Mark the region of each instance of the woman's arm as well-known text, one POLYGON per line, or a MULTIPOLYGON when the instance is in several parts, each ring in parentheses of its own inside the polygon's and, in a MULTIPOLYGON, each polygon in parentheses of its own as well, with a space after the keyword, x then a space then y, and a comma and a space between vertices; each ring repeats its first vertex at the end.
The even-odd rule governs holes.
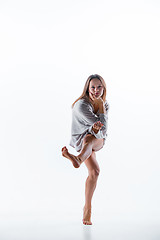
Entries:
POLYGON ((93 134, 94 134, 96 138, 102 138, 105 136, 107 129, 107 122, 108 118, 107 111, 108 111, 106 101, 105 104, 102 106, 105 106, 106 112, 106 114, 102 112, 105 112, 103 107, 101 110, 100 108, 101 113, 97 114, 98 115, 94 114, 93 108, 86 100, 82 99, 80 99, 75 105, 73 111, 75 113, 73 113, 77 120, 81 122, 83 125, 88 127, 88 131, 93 134), (104 125, 101 125, 100 132, 99 129, 94 129, 94 124, 95 124, 99 121, 104 125), (93 126, 93 130, 92 128, 93 126))
POLYGON ((89 127, 98 121, 100 121, 105 127, 106 117, 104 113, 100 113, 99 116, 94 113, 93 111, 93 107, 87 102, 85 101, 87 100, 80 99, 75 105, 74 109, 73 110, 73 111, 75 115, 79 120, 80 121, 85 125, 89 127))
POLYGON ((106 110, 104 104, 105 103, 101 103, 99 106, 99 113, 103 113, 106 114, 106 110))
MULTIPOLYGON (((99 113, 106 114, 106 111, 103 99, 102 98, 98 98, 98 100, 93 94, 92 97, 93 104, 97 105, 99 110, 99 113)), ((92 127, 92 130, 95 131, 93 132, 97 134, 100 129, 101 129, 104 124, 103 124, 99 121, 95 123, 92 127)))

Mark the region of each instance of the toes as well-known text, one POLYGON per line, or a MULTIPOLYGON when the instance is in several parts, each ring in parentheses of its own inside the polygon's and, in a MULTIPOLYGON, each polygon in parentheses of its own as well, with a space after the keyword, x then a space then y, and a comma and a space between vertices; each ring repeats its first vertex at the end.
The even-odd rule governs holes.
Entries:
POLYGON ((88 221, 83 221, 83 224, 86 225, 92 225, 92 223, 88 221))

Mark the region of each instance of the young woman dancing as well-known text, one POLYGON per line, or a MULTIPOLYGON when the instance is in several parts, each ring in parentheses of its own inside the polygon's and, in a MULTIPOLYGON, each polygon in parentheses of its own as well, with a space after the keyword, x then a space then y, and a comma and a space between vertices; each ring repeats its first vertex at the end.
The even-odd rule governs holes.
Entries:
POLYGON ((108 116, 109 105, 106 99, 106 85, 104 80, 98 73, 93 75, 89 76, 85 84, 84 89, 82 94, 72 105, 72 121, 71 136, 70 145, 75 148, 79 155, 76 156, 68 152, 66 146, 62 148, 62 155, 70 160, 75 168, 79 168, 82 163, 84 162, 88 170, 88 175, 85 186, 85 205, 83 209, 83 224, 88 225, 92 225, 91 218, 91 204, 92 198, 96 185, 98 177, 100 170, 99 165, 96 159, 96 152, 103 148, 107 136, 108 116))

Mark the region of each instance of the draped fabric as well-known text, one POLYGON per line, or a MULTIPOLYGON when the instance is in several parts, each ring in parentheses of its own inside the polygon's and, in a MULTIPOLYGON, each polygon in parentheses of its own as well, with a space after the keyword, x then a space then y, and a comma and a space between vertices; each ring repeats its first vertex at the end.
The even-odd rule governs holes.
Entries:
POLYGON ((86 135, 90 133, 96 137, 97 138, 104 138, 104 144, 107 136, 108 122, 108 117, 109 105, 107 101, 108 100, 106 100, 104 105, 106 110, 106 113, 99 113, 99 110, 95 115, 93 105, 85 97, 77 101, 72 109, 72 116, 71 135, 71 139, 69 144, 77 150, 75 151, 80 151, 82 147, 82 143, 83 139, 86 135), (98 121, 100 121, 104 124, 97 134, 92 130, 92 128, 93 124, 98 121))

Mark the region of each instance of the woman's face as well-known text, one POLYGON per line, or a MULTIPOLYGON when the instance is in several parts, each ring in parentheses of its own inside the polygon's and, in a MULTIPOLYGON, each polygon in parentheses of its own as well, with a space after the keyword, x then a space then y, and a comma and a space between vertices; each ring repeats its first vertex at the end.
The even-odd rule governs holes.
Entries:
POLYGON ((89 86, 89 96, 91 99, 92 100, 93 100, 93 96, 92 98, 93 94, 96 98, 100 98, 103 94, 103 89, 104 89, 102 84, 100 80, 96 78, 95 78, 91 80, 89 86))

